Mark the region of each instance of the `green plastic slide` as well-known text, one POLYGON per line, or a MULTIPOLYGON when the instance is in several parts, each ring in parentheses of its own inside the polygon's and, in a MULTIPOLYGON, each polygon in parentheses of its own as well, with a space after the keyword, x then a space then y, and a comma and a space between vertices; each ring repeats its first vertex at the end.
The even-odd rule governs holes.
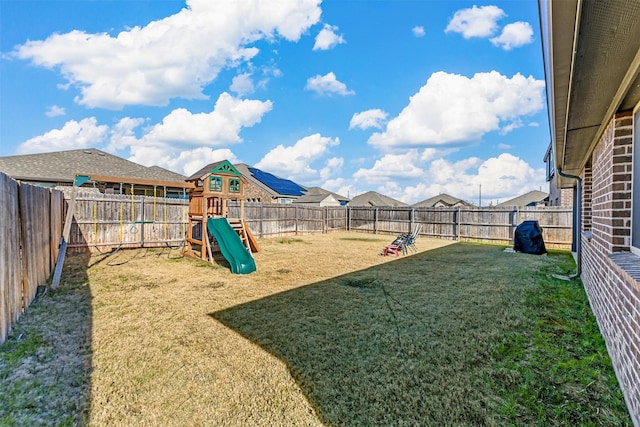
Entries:
POLYGON ((209 231, 216 239, 223 255, 230 265, 232 273, 237 274, 248 274, 256 271, 256 265, 252 255, 243 244, 237 233, 230 225, 226 218, 209 218, 207 221, 207 227, 209 231))

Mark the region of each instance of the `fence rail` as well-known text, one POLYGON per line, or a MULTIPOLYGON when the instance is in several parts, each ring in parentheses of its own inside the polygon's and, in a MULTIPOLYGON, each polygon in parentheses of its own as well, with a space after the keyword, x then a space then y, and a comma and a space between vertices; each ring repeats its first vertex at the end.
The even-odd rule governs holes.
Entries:
POLYGON ((543 229, 543 237, 547 246, 559 248, 570 248, 572 236, 572 209, 563 207, 463 208, 382 208, 348 207, 348 229, 362 232, 397 234, 409 232, 418 224, 422 225, 421 236, 457 240, 484 241, 511 244, 516 226, 526 220, 537 220, 543 229))
POLYGON ((87 248, 106 251, 116 248, 152 247, 168 245, 178 245, 182 243, 186 230, 188 201, 180 199, 166 198, 159 198, 151 196, 107 195, 96 192, 84 192, 76 196, 74 218, 67 247, 72 251, 87 248))
MULTIPOLYGON (((255 236, 264 237, 349 230, 366 233, 399 234, 412 231, 418 223, 422 225, 420 236, 457 240, 481 241, 511 244, 516 226, 526 220, 537 220, 543 229, 543 237, 548 247, 570 248, 572 238, 572 209, 556 207, 500 208, 322 207, 317 206, 247 203, 242 207, 237 203, 229 203, 229 217, 240 217, 242 208, 246 223, 255 236)), ((70 190, 64 192, 18 183, 0 173, 0 223, 1 227, 0 258, 0 342, 4 341, 12 326, 36 295, 37 287, 45 283, 54 268, 65 215, 68 205, 64 199, 71 197, 70 190)), ((188 224, 188 200, 143 196, 107 195, 94 191, 77 194, 71 230, 67 246, 69 250, 87 250, 107 251, 119 248, 177 246, 183 243, 188 224)))
POLYGON ((62 216, 64 200, 63 195, 60 191, 19 183, 0 173, 0 343, 4 342, 12 327, 36 296, 38 287, 45 284, 53 270, 58 252, 60 238, 62 234, 62 216))
MULTIPOLYGON (((571 246, 572 232, 572 209, 560 207, 477 208, 345 207, 324 207, 293 204, 277 204, 245 203, 244 207, 232 202, 229 206, 229 217, 240 218, 242 208, 244 218, 252 234, 259 237, 267 237, 348 230, 376 234, 399 234, 412 231, 417 223, 422 225, 421 236, 455 240, 480 241, 511 244, 516 226, 526 220, 537 220, 543 229, 543 236, 548 247, 567 248, 571 246)), ((73 249, 91 248, 105 250, 121 247, 148 247, 181 244, 186 232, 188 202, 184 200, 159 198, 144 196, 128 196, 93 194, 83 194, 76 197, 75 221, 72 226, 69 247, 73 249)))

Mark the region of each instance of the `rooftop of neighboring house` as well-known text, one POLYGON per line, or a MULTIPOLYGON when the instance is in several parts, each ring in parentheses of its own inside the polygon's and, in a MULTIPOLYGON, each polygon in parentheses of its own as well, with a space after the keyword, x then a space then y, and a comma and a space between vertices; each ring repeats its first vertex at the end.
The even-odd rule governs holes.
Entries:
POLYGON ((83 149, 33 154, 0 157, 0 171, 15 179, 32 182, 65 183, 73 183, 76 174, 89 174, 128 178, 175 182, 184 182, 185 176, 157 166, 147 167, 94 148, 83 149))
POLYGON ((331 196, 337 201, 344 205, 350 201, 348 198, 324 189, 319 187, 310 187, 306 189, 304 196, 299 197, 296 201, 298 203, 317 203, 321 202, 327 198, 327 197, 331 196))
POLYGON ((507 206, 532 206, 543 205, 547 204, 549 195, 543 191, 534 190, 514 198, 498 204, 496 206, 502 207, 507 206))
POLYGON ((349 203, 350 206, 361 206, 384 207, 407 207, 407 204, 387 196, 381 194, 374 191, 369 191, 353 198, 349 203))
POLYGON ((459 198, 443 193, 411 205, 414 207, 430 207, 445 206, 449 207, 454 206, 468 206, 470 207, 474 205, 459 198))
POLYGON ((241 163, 233 165, 250 183, 260 188, 266 192, 272 197, 276 198, 281 197, 291 198, 295 199, 304 195, 306 188, 288 179, 282 178, 254 167, 241 163))

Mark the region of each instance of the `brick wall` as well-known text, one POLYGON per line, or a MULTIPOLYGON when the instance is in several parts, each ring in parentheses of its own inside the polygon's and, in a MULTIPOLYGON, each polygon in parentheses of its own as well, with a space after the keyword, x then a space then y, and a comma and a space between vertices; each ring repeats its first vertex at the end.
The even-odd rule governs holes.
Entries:
POLYGON ((246 200, 265 203, 277 202, 277 200, 272 198, 270 194, 255 185, 251 183, 246 183, 244 190, 244 196, 246 200))
POLYGON ((630 243, 631 198, 632 130, 632 114, 628 112, 614 117, 592 155, 592 224, 593 240, 601 247, 603 252, 608 253, 619 251, 628 251, 630 243))
POLYGON ((631 215, 632 117, 628 111, 614 117, 592 153, 592 167, 583 169, 583 225, 585 231, 591 226, 592 238, 582 237, 582 279, 602 334, 604 338, 629 409, 635 425, 640 425, 640 272, 637 268, 640 258, 629 252, 630 221, 631 215), (590 213, 591 221, 587 221, 590 213))
POLYGON ((592 168, 588 166, 583 169, 583 172, 581 176, 582 180, 582 230, 590 231, 592 228, 592 196, 593 192, 592 187, 592 168))
POLYGON ((561 196, 560 197, 560 202, 559 206, 566 207, 572 207, 573 205, 573 189, 561 189, 560 192, 561 196))

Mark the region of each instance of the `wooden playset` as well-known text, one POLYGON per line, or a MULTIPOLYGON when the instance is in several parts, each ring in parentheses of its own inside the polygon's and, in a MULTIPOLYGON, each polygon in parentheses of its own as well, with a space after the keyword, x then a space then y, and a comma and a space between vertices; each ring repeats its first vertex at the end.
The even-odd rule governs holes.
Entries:
POLYGON ((233 242, 224 234, 224 230, 217 230, 221 221, 208 221, 211 219, 226 218, 230 227, 235 231, 242 244, 249 254, 260 250, 256 241, 252 235, 244 220, 244 191, 247 181, 229 161, 225 160, 212 165, 211 169, 199 176, 187 181, 194 183, 194 188, 189 190, 188 227, 183 251, 186 255, 200 258, 213 263, 213 251, 220 250, 233 266, 234 251, 233 242), (240 202, 240 218, 228 218, 228 203, 233 200, 240 202), (215 239, 214 243, 209 239, 209 232, 215 239), (212 243, 216 244, 215 248, 212 243))

